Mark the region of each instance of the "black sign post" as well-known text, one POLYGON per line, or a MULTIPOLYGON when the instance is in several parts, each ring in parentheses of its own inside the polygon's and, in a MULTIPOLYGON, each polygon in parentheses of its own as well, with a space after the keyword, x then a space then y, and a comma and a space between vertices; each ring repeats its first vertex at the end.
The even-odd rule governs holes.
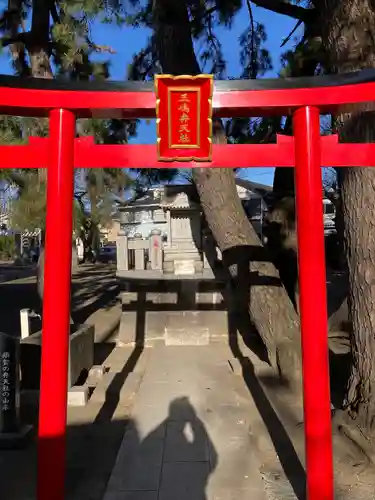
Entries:
POLYGON ((20 339, 0 332, 0 449, 15 449, 24 447, 32 433, 32 426, 28 425, 21 426, 20 419, 20 365, 19 361, 20 345, 20 339))
POLYGON ((0 435, 13 434, 18 433, 20 429, 19 418, 19 402, 20 398, 19 375, 19 338, 8 335, 0 332, 0 435))

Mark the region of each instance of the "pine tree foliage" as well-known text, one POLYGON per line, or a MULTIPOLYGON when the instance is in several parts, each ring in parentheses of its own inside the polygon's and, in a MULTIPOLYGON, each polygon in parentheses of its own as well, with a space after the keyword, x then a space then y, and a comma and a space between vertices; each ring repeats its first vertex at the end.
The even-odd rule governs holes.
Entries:
MULTIPOLYGON (((113 53, 113 48, 96 45, 91 36, 91 23, 98 18, 106 22, 119 21, 117 12, 105 2, 94 0, 55 2, 36 0, 32 2, 10 0, 0 20, 0 30, 2 34, 2 46, 10 49, 15 74, 25 77, 63 78, 89 80, 109 77, 109 60, 98 62, 95 54, 113 53), (26 31, 26 23, 30 22, 30 30, 26 31)), ((75 196, 89 212, 95 211, 107 219, 113 210, 112 201, 114 197, 121 197, 124 190, 132 185, 132 177, 122 169, 88 169, 84 172, 76 171, 75 196)), ((22 228, 34 226, 44 227, 46 195, 45 180, 39 171, 27 172, 22 169, 10 169, 2 173, 1 180, 12 184, 16 188, 17 198, 13 204, 13 223, 22 228)), ((77 120, 77 135, 93 135, 98 143, 126 143, 129 137, 136 133, 136 122, 127 122, 119 120, 77 120)), ((26 144, 30 136, 46 137, 48 133, 48 121, 44 119, 23 118, 3 116, 0 120, 0 144, 26 144)))
MULTIPOLYGON (((2 46, 10 50, 15 74, 48 78, 64 78, 85 80, 104 79, 110 77, 110 58, 114 51, 112 47, 96 45, 91 33, 92 22, 99 21, 126 27, 151 28, 153 23, 153 0, 70 0, 50 2, 43 0, 10 0, 0 20, 0 31, 2 35, 2 46), (103 61, 103 54, 108 54, 108 59, 103 61)), ((266 48, 267 38, 265 27, 254 19, 251 2, 247 0, 212 0, 208 1, 186 0, 192 35, 202 69, 220 78, 232 77, 255 78, 263 75, 273 67, 270 55, 266 48), (230 29, 236 17, 244 6, 249 17, 248 26, 239 38, 239 58, 243 69, 241 75, 228 75, 221 44, 217 32, 218 28, 230 29)), ((136 196, 144 188, 155 183, 169 182, 178 174, 178 170, 164 170, 144 169, 131 172, 114 169, 88 169, 84 172, 76 172, 76 198, 87 211, 105 214, 104 206, 111 210, 104 215, 108 217, 113 207, 112 200, 120 201, 124 190, 133 187, 136 196)), ((78 135, 94 135, 98 143, 112 144, 125 143, 136 134, 137 121, 128 122, 123 120, 78 120, 77 131, 78 135)), ((258 142, 274 140, 276 130, 280 130, 280 120, 229 120, 226 125, 230 142, 258 142)), ((45 136, 49 133, 47 120, 1 117, 0 122, 0 144, 25 143, 31 135, 45 136)), ((136 54, 128 68, 128 78, 135 80, 148 80, 161 70, 155 47, 155 41, 152 35, 143 50, 136 54)), ((26 182, 30 184, 30 193, 34 188, 32 175, 23 175, 23 169, 6 172, 4 179, 20 187, 26 182)), ((22 201, 14 206, 21 210, 27 204, 22 201)), ((19 189, 19 198, 26 196, 27 190, 19 189)), ((45 189, 40 188, 38 196, 45 197, 45 189)), ((285 58, 293 57, 289 53, 285 58)))

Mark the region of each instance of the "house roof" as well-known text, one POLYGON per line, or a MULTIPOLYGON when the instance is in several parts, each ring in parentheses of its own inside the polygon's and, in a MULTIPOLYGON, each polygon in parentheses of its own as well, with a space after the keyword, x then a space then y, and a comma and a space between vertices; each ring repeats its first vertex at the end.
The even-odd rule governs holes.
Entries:
POLYGON ((266 185, 259 183, 240 178, 236 178, 235 182, 236 182, 237 185, 255 193, 263 195, 263 196, 273 192, 273 190, 272 186, 266 185))
MULTIPOLYGON (((157 208, 163 206, 169 206, 172 208, 178 208, 181 204, 181 208, 194 207, 195 203, 199 203, 199 199, 194 185, 190 184, 170 184, 160 188, 150 189, 144 196, 130 202, 126 205, 118 207, 118 211, 115 217, 119 218, 121 212, 126 212, 136 210, 143 210, 149 208, 157 208)), ((272 194, 272 187, 270 186, 254 182, 239 178, 235 178, 236 185, 252 193, 256 196, 267 197, 267 195, 272 194)))

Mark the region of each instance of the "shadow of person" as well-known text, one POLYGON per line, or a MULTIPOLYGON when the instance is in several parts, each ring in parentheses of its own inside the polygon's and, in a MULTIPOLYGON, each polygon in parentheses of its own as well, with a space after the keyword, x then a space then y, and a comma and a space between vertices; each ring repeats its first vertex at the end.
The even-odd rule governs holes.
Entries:
POLYGON ((165 433, 165 440, 163 453, 159 493, 157 497, 161 500, 207 500, 206 489, 209 478, 217 466, 218 458, 214 445, 210 439, 203 423, 198 417, 194 408, 187 397, 182 397, 174 400, 170 403, 168 417, 142 441, 141 447, 145 449, 149 448, 148 443, 165 433))

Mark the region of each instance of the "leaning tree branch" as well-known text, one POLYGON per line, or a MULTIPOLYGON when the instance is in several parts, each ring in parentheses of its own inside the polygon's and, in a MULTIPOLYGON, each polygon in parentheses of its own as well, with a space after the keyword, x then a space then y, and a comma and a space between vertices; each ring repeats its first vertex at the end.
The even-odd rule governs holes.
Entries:
POLYGON ((250 49, 251 53, 250 58, 250 78, 252 79, 256 79, 258 71, 257 70, 257 63, 258 59, 256 51, 255 34, 255 23, 250 0, 247 0, 247 7, 249 15, 251 28, 251 40, 250 49))
POLYGON ((312 17, 315 13, 315 9, 307 9, 290 3, 284 0, 252 0, 253 3, 259 7, 261 7, 279 14, 288 16, 306 23, 310 22, 312 17))

